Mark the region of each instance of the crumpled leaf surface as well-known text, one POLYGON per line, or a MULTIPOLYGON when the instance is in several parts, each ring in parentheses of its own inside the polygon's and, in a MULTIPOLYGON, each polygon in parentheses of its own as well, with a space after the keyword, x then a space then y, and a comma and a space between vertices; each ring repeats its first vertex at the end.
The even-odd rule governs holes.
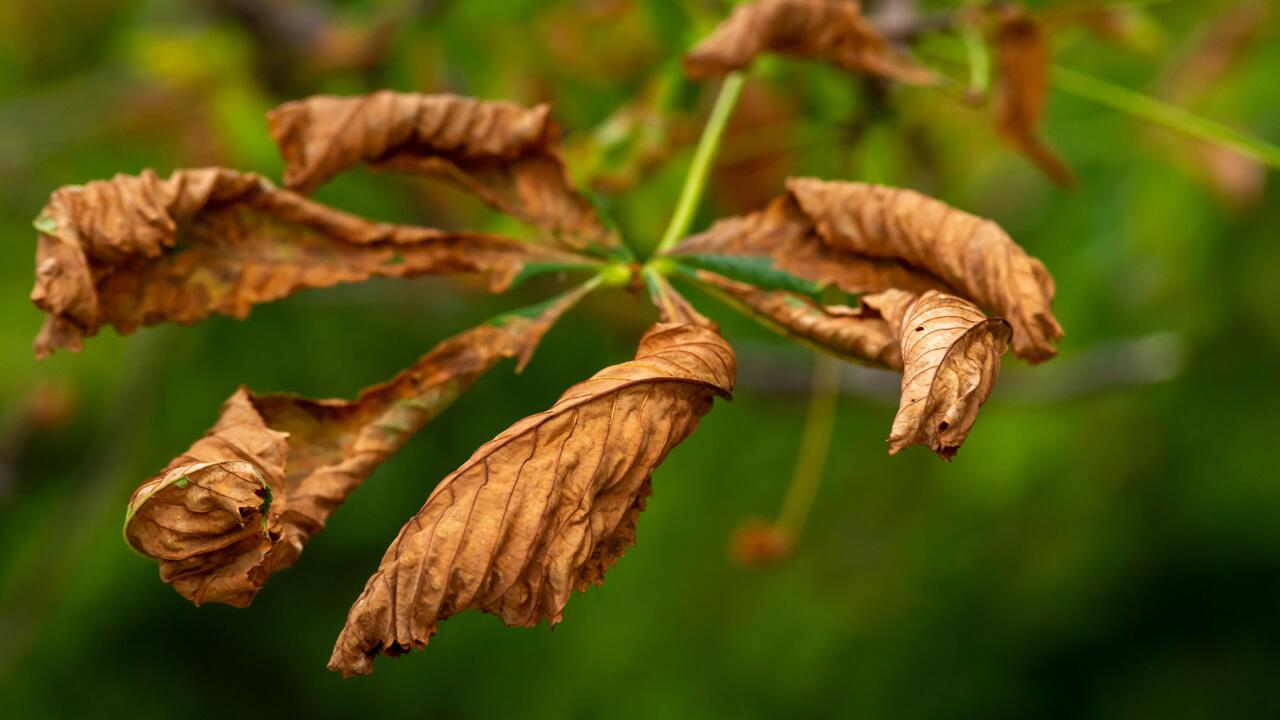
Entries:
POLYGON ((698 271, 696 275, 701 282, 725 295, 780 332, 846 359, 856 360, 901 370, 902 362, 898 337, 879 312, 863 304, 856 308, 839 305, 821 305, 807 298, 783 291, 768 291, 705 271, 698 271))
POLYGON ((936 81, 935 75, 884 39, 862 15, 859 3, 853 0, 756 0, 736 8, 728 18, 685 57, 685 69, 691 77, 702 79, 719 76, 747 67, 760 54, 772 52, 799 57, 825 60, 847 71, 882 76, 906 83, 924 85, 936 81))
POLYGON ((273 186, 255 174, 210 168, 178 171, 163 180, 150 171, 57 190, 35 224, 40 231, 33 302, 48 315, 34 347, 41 358, 63 347, 80 350, 83 339, 109 324, 122 333, 164 321, 194 323, 215 313, 244 318, 253 305, 282 298, 300 290, 362 281, 374 276, 405 277, 444 273, 483 273, 495 291, 503 289, 530 264, 591 264, 592 258, 492 235, 383 224, 344 213, 273 186))
POLYGON ((943 459, 952 458, 967 436, 999 373, 1001 356, 1007 347, 1011 332, 1010 325, 1002 319, 986 317, 975 305, 961 298, 931 290, 919 296, 900 291, 889 292, 864 298, 864 303, 879 310, 900 342, 904 369, 899 407, 888 442, 890 455, 914 444, 926 445, 943 459))
POLYGON ((943 279, 961 296, 1007 319, 1013 328, 1014 353, 1034 363, 1056 355, 1055 342, 1064 335, 1051 309, 1055 286, 1051 276, 1041 261, 1028 255, 998 225, 911 190, 853 182, 832 182, 802 178, 789 180, 787 187, 805 213, 813 219, 818 233, 831 247, 876 257, 897 259, 924 269, 943 279))
POLYGON ((676 256, 721 255, 761 257, 771 259, 774 268, 824 286, 834 286, 850 295, 896 288, 918 292, 934 289, 949 289, 945 282, 923 270, 909 266, 897 259, 877 257, 851 252, 824 242, 817 232, 813 219, 804 213, 793 197, 787 195, 773 200, 763 209, 746 215, 719 220, 706 231, 684 239, 671 253, 676 256))
POLYGON ((563 300, 552 304, 537 318, 510 316, 498 323, 480 326, 443 342, 394 379, 364 390, 355 400, 314 400, 287 394, 257 395, 242 387, 226 403, 216 426, 153 478, 142 484, 131 497, 125 527, 126 540, 138 551, 159 561, 161 578, 197 605, 214 602, 246 607, 273 572, 292 566, 310 537, 323 529, 329 516, 379 466, 486 371, 504 357, 526 357, 567 304, 563 300))
POLYGON ((1047 177, 1057 184, 1066 186, 1074 183, 1074 173, 1049 145, 1040 137, 1039 126, 1043 117, 1048 94, 1051 57, 1049 38, 1040 23, 1023 8, 1014 4, 1004 4, 994 11, 996 19, 991 41, 995 51, 996 76, 995 119, 996 127, 1002 139, 1034 162, 1047 177))
POLYGON ((432 176, 453 182, 499 210, 553 232, 553 238, 572 248, 616 248, 619 239, 604 227, 592 206, 574 189, 562 161, 558 143, 559 131, 546 104, 528 108, 506 102, 481 100, 453 95, 432 95, 379 91, 363 97, 316 96, 283 104, 268 113, 269 129, 286 163, 285 186, 308 193, 341 172, 363 161, 376 169, 432 176))
POLYGON ((603 580, 604 572, 635 539, 635 522, 650 491, 649 477, 670 449, 691 433, 716 396, 727 396, 734 384, 736 361, 731 349, 714 331, 696 324, 657 324, 642 339, 635 359, 606 369, 569 389, 550 410, 521 420, 480 448, 465 464, 441 482, 415 517, 402 529, 351 610, 328 666, 347 675, 371 673, 373 658, 382 653, 394 656, 425 645, 440 621, 462 610, 479 609, 496 615, 510 626, 532 626, 544 620, 556 624, 571 593, 603 580))

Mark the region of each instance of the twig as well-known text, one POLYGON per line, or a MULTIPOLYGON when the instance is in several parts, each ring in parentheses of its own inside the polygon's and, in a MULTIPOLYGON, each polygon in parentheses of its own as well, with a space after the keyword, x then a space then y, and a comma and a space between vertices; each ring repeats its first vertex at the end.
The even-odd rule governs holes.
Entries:
POLYGON ((1186 135, 1226 146, 1280 170, 1280 148, 1243 132, 1197 115, 1149 96, 1055 64, 1050 81, 1055 88, 1090 100, 1186 135))
MULTIPOLYGON (((1183 349, 1182 340, 1173 332, 1159 332, 1139 337, 1101 342, 1057 359, 1052 363, 1032 369, 1009 362, 1003 369, 992 397, 994 403, 1027 406, 1047 405, 1115 391, 1148 386, 1171 380, 1181 372, 1183 349)), ((801 352, 780 352, 775 346, 736 344, 740 360, 739 385, 753 390, 788 395, 801 395, 809 390, 803 381, 801 352)), ((901 373, 851 364, 842 366, 841 393, 889 405, 898 403, 901 373)))
POLYGON ((822 354, 814 354, 809 403, 795 469, 777 523, 794 545, 802 531, 810 511, 825 469, 834 427, 837 403, 840 391, 841 361, 822 354))
POLYGON ((708 178, 712 163, 720 144, 729 119, 740 95, 745 81, 745 73, 734 72, 725 77, 694 154, 693 159, 671 219, 654 254, 659 256, 670 250, 688 233, 708 178))

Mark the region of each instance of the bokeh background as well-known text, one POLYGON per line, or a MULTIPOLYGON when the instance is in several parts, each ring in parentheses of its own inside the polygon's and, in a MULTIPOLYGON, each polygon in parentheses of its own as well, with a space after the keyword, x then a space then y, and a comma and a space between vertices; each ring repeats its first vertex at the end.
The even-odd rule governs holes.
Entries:
MULTIPOLYGON (((389 377, 439 340, 495 314, 549 296, 553 282, 490 297, 457 280, 389 281, 303 294, 256 310, 251 318, 99 336, 40 365, 29 350, 42 316, 28 303, 35 235, 29 224, 55 187, 125 173, 218 163, 280 177, 262 114, 278 102, 315 92, 358 93, 382 87, 554 103, 577 175, 591 178, 632 243, 651 249, 668 218, 713 88, 681 81, 677 57, 727 11, 727 3, 694 0, 430 1, 44 0, 0 3, 0 520, 0 714, 10 717, 879 717, 1278 717, 1280 709, 1280 481, 1274 468, 1280 412, 1280 188, 1261 166, 1063 92, 1052 94, 1045 132, 1080 175, 1076 188, 1058 189, 997 139, 988 113, 943 92, 878 86, 821 66, 773 60, 761 64, 732 125, 698 227, 776 195, 786 175, 873 179, 917 188, 1000 223, 1054 272, 1065 339, 1059 359, 1034 369, 1012 359, 962 453, 949 465, 918 447, 890 459, 883 444, 894 410, 893 380, 862 370, 845 374, 832 452, 812 514, 790 560, 765 570, 732 562, 728 541, 743 518, 776 514, 796 459, 813 356, 693 292, 740 352, 741 386, 659 470, 637 543, 600 587, 574 597, 556 629, 509 630, 493 617, 469 612, 448 620, 426 651, 378 663, 375 675, 345 682, 323 668, 346 611, 391 538, 440 479, 511 421, 544 408, 569 384, 629 355, 653 310, 624 291, 593 298, 555 329, 522 377, 502 365, 376 473, 309 546, 296 567, 275 577, 248 610, 190 606, 119 538, 128 493, 203 432, 236 385, 339 397, 389 377)), ((1280 10, 1264 2, 1039 3, 1052 25, 1056 62, 1280 142, 1280 10)), ((476 203, 435 185, 355 170, 320 191, 321 200, 379 219, 505 229, 476 203)), ((960 78, 945 49, 924 58, 960 78)))

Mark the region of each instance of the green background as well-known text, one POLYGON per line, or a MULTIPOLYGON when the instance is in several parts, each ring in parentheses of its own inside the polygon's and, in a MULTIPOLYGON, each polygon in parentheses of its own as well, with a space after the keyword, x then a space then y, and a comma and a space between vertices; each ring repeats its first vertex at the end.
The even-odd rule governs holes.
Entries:
MULTIPOLYGON (((1280 197, 1273 172, 1256 197, 1223 196, 1196 163, 1197 145, 1062 92, 1053 94, 1044 130, 1080 175, 1075 189, 1057 189, 997 140, 988 115, 937 91, 874 87, 824 66, 764 62, 725 144, 728 170, 716 175, 696 227, 775 195, 785 174, 870 179, 914 187, 998 222, 1053 271, 1059 289, 1055 310, 1067 333, 1059 359, 1034 369, 1006 356, 1006 371, 961 453, 948 465, 918 447, 889 459, 884 442, 894 411, 893 382, 862 372, 847 376, 825 480, 793 558, 774 569, 743 569, 729 560, 728 539, 744 517, 775 514, 786 488, 803 424, 811 356, 694 292, 689 296, 722 324, 743 366, 735 401, 718 405, 657 473, 638 539, 601 587, 573 597, 560 627, 517 630, 476 612, 449 619, 426 651, 378 663, 374 676, 344 681, 323 667, 346 612, 389 541, 439 480, 508 423, 548 406, 566 386, 629 354, 654 313, 644 300, 619 291, 593 298, 552 332, 523 376, 502 365, 379 470, 310 545, 296 567, 273 578, 249 609, 190 606, 119 540, 129 492, 200 435, 236 386, 342 397, 389 377, 443 337, 555 291, 550 281, 492 298, 457 280, 386 281, 309 293, 254 310, 253 317, 92 338, 83 352, 36 363, 29 348, 42 316, 28 303, 35 235, 29 224, 56 186, 140 171, 218 163, 280 177, 262 114, 277 102, 315 92, 359 93, 380 87, 552 103, 569 139, 592 129, 657 74, 669 78, 668 112, 698 126, 712 87, 680 84, 673 60, 726 11, 722 4, 689 0, 348 2, 326 6, 333 26, 355 37, 381 13, 401 12, 380 63, 359 73, 268 42, 199 1, 48 0, 0 4, 0 465, 0 714, 10 717, 849 717, 1260 717, 1280 715, 1280 486, 1274 470, 1280 407, 1280 197), (72 405, 62 418, 34 425, 29 407, 54 397, 72 405)), ((1255 47, 1204 90, 1179 94, 1176 67, 1231 2, 1161 2, 1131 13, 1130 32, 1118 41, 1071 22, 1055 29, 1055 61, 1280 140, 1280 12, 1259 26, 1255 47)), ((378 219, 508 229, 471 201, 431 186, 356 170, 320 191, 320 199, 378 219)), ((603 198, 632 243, 651 249, 666 223, 688 161, 687 147, 633 189, 603 198)))

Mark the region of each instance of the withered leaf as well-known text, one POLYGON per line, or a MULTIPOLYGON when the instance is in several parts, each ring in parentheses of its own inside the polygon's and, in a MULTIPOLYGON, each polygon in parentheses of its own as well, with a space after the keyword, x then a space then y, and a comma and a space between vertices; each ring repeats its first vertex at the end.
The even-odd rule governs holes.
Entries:
POLYGON ((382 653, 394 656, 425 645, 442 619, 467 609, 485 610, 513 626, 534 626, 542 620, 557 623, 572 592, 602 581, 605 571, 635 539, 635 522, 650 491, 650 476, 669 450, 691 433, 716 396, 726 396, 732 390, 737 366, 731 349, 714 331, 697 324, 658 324, 643 337, 634 360, 610 367, 568 390, 550 410, 521 420, 485 445, 438 485, 418 514, 400 531, 350 612, 328 666, 346 676, 371 673, 373 658, 382 653))
POLYGON ((671 253, 678 256, 722 255, 769 258, 776 269, 822 286, 834 286, 847 293, 856 294, 897 288, 919 292, 931 289, 948 290, 947 284, 929 273, 892 258, 877 257, 851 252, 824 242, 816 230, 814 220, 804 212, 793 197, 788 195, 773 199, 764 209, 742 216, 727 218, 716 222, 705 232, 685 238, 671 253))
POLYGON ((577 296, 569 294, 532 319, 511 315, 496 323, 479 326, 443 342, 394 379, 366 389, 354 400, 314 400, 287 394, 258 395, 242 387, 226 403, 215 427, 134 492, 128 509, 124 535, 131 546, 159 562, 161 579, 197 605, 210 602, 247 606, 272 573, 292 566, 310 537, 323 529, 329 516, 379 466, 486 371, 504 357, 528 357, 544 332, 577 296))
POLYGON ((943 279, 962 296, 1008 320, 1012 326, 1014 353, 1034 363, 1056 355, 1055 344, 1063 333, 1051 310, 1054 281, 1042 262, 1030 256, 995 223, 964 212, 911 190, 853 182, 830 182, 813 179, 791 179, 787 187, 805 213, 812 218, 821 237, 832 247, 876 257, 897 259, 922 268, 943 279))
POLYGON ((757 0, 740 6, 685 57, 686 72, 692 77, 702 79, 723 75, 746 67, 760 54, 772 52, 799 57, 825 60, 847 71, 882 76, 906 83, 924 85, 932 83, 937 79, 933 73, 893 46, 862 16, 859 3, 854 0, 757 0))
POLYGON ((674 288, 664 276, 658 273, 647 272, 645 277, 649 285, 651 300, 659 312, 659 320, 664 323, 683 323, 696 324, 718 331, 718 326, 708 318, 700 313, 695 307, 674 288))
POLYGON ((443 94, 430 95, 381 91, 363 97, 315 96, 281 105, 268 114, 270 132, 286 161, 285 185, 306 193, 361 161, 376 169, 438 177, 457 184, 495 208, 552 232, 555 239, 570 247, 616 248, 619 239, 602 224, 594 209, 572 186, 558 147, 559 131, 545 103, 530 109, 510 103, 443 94))
POLYGON ((1041 24, 1018 4, 1003 4, 994 11, 997 17, 991 41, 995 50, 997 81, 995 104, 995 124, 1002 139, 1029 158, 1055 183, 1065 186, 1074 183, 1074 174, 1066 164, 1040 136, 1039 126, 1043 116, 1048 93, 1051 56, 1048 36, 1041 24))
POLYGON ((401 277, 448 273, 481 273, 488 276, 492 290, 502 290, 529 265, 592 265, 591 258, 498 236, 378 223, 352 216, 275 187, 257 175, 216 168, 175 171, 167 180, 150 172, 57 189, 35 225, 40 230, 33 302, 48 315, 34 347, 41 358, 61 347, 79 350, 83 339, 109 324, 122 333, 164 321, 192 323, 216 313, 245 318, 253 305, 280 299, 300 290, 362 281, 374 276, 401 277))
POLYGON ((854 308, 840 305, 824 306, 804 297, 783 291, 765 290, 705 271, 697 271, 697 279, 743 307, 766 324, 786 335, 841 357, 897 369, 903 368, 898 338, 878 311, 864 305, 854 308))
POLYGON ((998 375, 1001 356, 1007 347, 1011 332, 1009 324, 1000 318, 988 318, 971 302, 933 290, 919 296, 897 290, 889 292, 864 298, 864 302, 880 311, 900 341, 904 368, 899 409, 889 437, 889 453, 894 454, 913 444, 924 444, 945 460, 953 457, 967 436, 998 375))

